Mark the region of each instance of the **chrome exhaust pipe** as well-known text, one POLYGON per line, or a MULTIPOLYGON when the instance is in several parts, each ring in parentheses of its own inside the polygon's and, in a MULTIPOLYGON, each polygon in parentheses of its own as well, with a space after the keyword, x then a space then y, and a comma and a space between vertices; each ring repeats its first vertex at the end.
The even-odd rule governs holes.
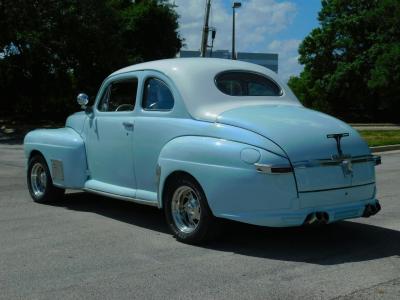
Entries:
POLYGON ((322 220, 323 224, 328 224, 329 220, 329 214, 325 212, 323 212, 322 215, 322 220))
POLYGON ((377 200, 375 207, 376 207, 376 211, 375 214, 379 212, 381 210, 381 206, 379 202, 377 200))
POLYGON ((371 216, 375 214, 376 214, 376 210, 377 210, 375 205, 373 204, 371 204, 370 207, 371 216))
POLYGON ((381 206, 378 201, 374 204, 367 204, 365 207, 362 217, 366 217, 365 218, 372 216, 376 214, 381 210, 381 206))
POLYGON ((307 216, 305 221, 304 224, 311 225, 318 225, 327 224, 329 221, 329 217, 328 213, 324 212, 315 212, 311 213, 307 216))
POLYGON ((304 224, 309 224, 307 225, 315 224, 317 221, 316 213, 310 213, 306 218, 304 222, 304 224))
POLYGON ((368 218, 369 217, 373 214, 373 210, 374 210, 372 205, 371 204, 367 204, 365 207, 362 217, 368 218))
POLYGON ((319 224, 327 224, 329 221, 329 215, 325 212, 317 212, 316 215, 317 219, 319 224))

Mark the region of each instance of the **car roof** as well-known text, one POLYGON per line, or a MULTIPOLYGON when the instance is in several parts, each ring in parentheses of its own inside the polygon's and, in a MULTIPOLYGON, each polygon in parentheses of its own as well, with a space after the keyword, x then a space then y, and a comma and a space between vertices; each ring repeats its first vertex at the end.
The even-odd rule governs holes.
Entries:
POLYGON ((297 99, 284 82, 280 80, 276 73, 260 65, 250 63, 236 60, 221 59, 215 58, 174 58, 147 62, 134 65, 123 68, 111 74, 112 76, 130 72, 150 70, 160 72, 170 78, 177 88, 190 115, 196 119, 211 121, 215 121, 217 116, 222 112, 237 107, 247 105, 274 104, 301 105, 297 99), (278 97, 244 97, 230 96, 223 93, 215 86, 215 76, 223 71, 246 71, 258 73, 268 77, 280 85, 285 95, 278 97))
POLYGON ((116 71, 111 76, 127 72, 143 70, 155 70, 167 74, 174 73, 174 71, 181 70, 201 72, 203 70, 209 70, 211 65, 213 69, 227 70, 232 69, 239 69, 252 70, 255 72, 262 72, 268 73, 268 75, 274 76, 274 72, 266 68, 259 65, 242 61, 216 58, 202 58, 177 58, 158 60, 141 63, 129 66, 116 71))

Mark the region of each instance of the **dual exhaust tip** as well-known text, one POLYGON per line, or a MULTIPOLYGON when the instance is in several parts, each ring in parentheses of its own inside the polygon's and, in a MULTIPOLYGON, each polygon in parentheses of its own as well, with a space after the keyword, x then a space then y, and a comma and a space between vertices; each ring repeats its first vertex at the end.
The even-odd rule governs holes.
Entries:
POLYGON ((328 213, 324 212, 312 212, 314 213, 310 213, 306 218, 304 224, 313 225, 320 225, 327 224, 329 221, 329 217, 328 213))
MULTIPOLYGON (((319 225, 328 224, 329 222, 329 214, 325 212, 314 212, 309 214, 306 218, 304 222, 305 225, 319 225)), ((362 217, 367 217, 365 218, 372 216, 376 214, 381 210, 381 206, 377 200, 376 203, 372 204, 367 204, 365 207, 362 217)))
POLYGON ((378 201, 374 204, 367 204, 365 207, 362 217, 364 217, 366 218, 374 215, 378 213, 381 209, 381 207, 378 201))

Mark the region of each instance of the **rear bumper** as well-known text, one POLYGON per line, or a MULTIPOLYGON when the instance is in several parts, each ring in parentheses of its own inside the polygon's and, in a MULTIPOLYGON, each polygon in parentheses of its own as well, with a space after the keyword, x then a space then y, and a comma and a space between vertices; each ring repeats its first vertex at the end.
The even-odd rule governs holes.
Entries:
POLYGON ((221 217, 250 224, 272 227, 284 227, 299 226, 303 225, 308 215, 315 212, 324 212, 328 214, 329 218, 328 224, 330 223, 346 219, 358 218, 363 216, 365 209, 368 204, 375 205, 379 203, 377 199, 373 198, 349 203, 343 203, 332 205, 322 205, 315 207, 297 209, 274 211, 252 212, 229 214, 222 214, 221 217))

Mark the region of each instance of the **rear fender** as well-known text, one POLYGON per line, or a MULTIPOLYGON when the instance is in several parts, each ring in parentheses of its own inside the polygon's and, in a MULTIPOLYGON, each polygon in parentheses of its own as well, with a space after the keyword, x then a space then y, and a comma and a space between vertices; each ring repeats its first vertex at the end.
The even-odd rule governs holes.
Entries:
POLYGON ((166 180, 170 174, 178 171, 187 173, 194 177, 203 188, 212 212, 217 216, 224 217, 240 212, 287 208, 292 206, 294 201, 297 197, 296 187, 293 174, 275 175, 271 176, 257 172, 254 163, 287 164, 288 160, 282 157, 261 149, 240 143, 211 137, 185 136, 174 139, 162 148, 158 162, 159 168, 159 205, 162 206, 162 197, 166 180), (243 158, 244 150, 248 159, 255 161, 245 162, 243 158), (248 153, 256 154, 249 157, 248 153))
POLYGON ((58 129, 42 129, 31 131, 25 136, 24 143, 24 149, 27 160, 29 159, 34 151, 40 152, 43 156, 48 164, 54 185, 60 187, 78 189, 83 188, 84 184, 87 179, 87 165, 85 147, 82 137, 74 130, 70 128, 60 128, 58 129))

